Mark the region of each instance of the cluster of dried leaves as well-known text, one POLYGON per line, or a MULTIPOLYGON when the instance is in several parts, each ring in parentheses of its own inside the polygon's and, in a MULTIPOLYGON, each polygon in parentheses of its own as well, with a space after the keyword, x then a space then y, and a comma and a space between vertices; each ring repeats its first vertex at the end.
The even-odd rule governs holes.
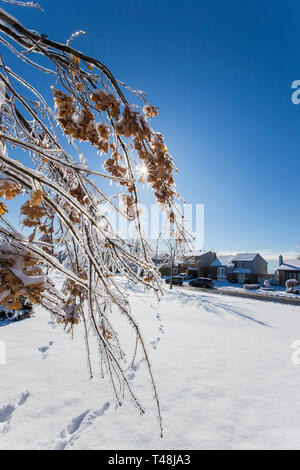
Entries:
POLYGON ((150 248, 142 233, 138 195, 138 182, 149 183, 159 204, 167 212, 174 234, 183 241, 182 217, 176 201, 180 197, 176 190, 174 175, 176 168, 164 142, 163 136, 152 129, 148 120, 158 115, 158 110, 147 102, 143 93, 131 89, 115 79, 107 67, 97 60, 86 56, 69 45, 76 34, 65 44, 60 44, 25 27, 16 19, 0 8, 0 42, 20 59, 20 74, 8 66, 0 56, 0 101, 1 105, 0 162, 2 175, 0 179, 0 214, 3 224, 0 228, 1 249, 0 274, 0 303, 18 309, 20 295, 26 296, 34 303, 44 306, 70 332, 79 321, 83 323, 87 347, 88 366, 92 377, 92 366, 90 358, 89 336, 92 332, 98 340, 102 371, 109 375, 117 403, 122 404, 126 389, 140 411, 144 410, 127 379, 128 365, 119 337, 111 322, 110 314, 113 306, 127 318, 136 335, 133 364, 139 350, 146 360, 151 379, 161 427, 160 405, 148 355, 139 327, 131 313, 127 293, 118 283, 115 273, 120 271, 130 282, 142 284, 160 294, 160 277, 150 258, 150 248), (48 104, 42 93, 24 79, 23 69, 27 65, 50 79, 50 84, 56 81, 56 88, 52 88, 55 106, 48 104), (107 217, 107 208, 123 217, 135 227, 136 244, 140 247, 138 253, 130 242, 118 235, 107 217), (9 220, 7 201, 21 195, 26 198, 20 209, 20 218, 30 235, 20 234, 9 220), (90 143, 99 153, 98 165, 92 169, 84 154, 84 143, 90 143), (51 278, 51 268, 63 276, 63 286, 55 286, 51 278), (118 193, 112 194, 103 190, 102 180, 108 180, 118 193), (127 95, 143 104, 129 104, 127 95), (70 146, 65 145, 66 137, 70 146), (45 58, 50 66, 45 66, 45 58))

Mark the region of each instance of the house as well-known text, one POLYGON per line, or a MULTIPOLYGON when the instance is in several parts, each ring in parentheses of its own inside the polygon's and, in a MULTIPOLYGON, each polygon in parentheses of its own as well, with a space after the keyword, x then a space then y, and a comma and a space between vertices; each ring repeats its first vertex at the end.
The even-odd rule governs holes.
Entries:
POLYGON ((184 259, 183 263, 185 268, 185 272, 195 277, 208 277, 210 274, 210 267, 212 263, 216 258, 216 254, 211 251, 194 251, 184 255, 184 259))
POLYGON ((168 253, 162 253, 160 254, 155 256, 151 258, 153 260, 152 261, 159 270, 162 276, 170 276, 172 268, 173 268, 173 273, 174 276, 180 273, 181 272, 185 272, 185 265, 183 265, 182 260, 175 258, 173 261, 173 267, 172 266, 172 262, 168 253))
POLYGON ((289 259, 284 262, 282 256, 279 256, 279 266, 278 270, 279 280, 279 285, 285 285, 286 281, 290 279, 294 279, 300 282, 300 260, 298 259, 289 259))
POLYGON ((242 284, 246 281, 252 283, 259 283, 266 279, 268 275, 268 264, 266 260, 258 253, 240 253, 232 258, 232 262, 234 266, 231 271, 227 275, 227 279, 231 282, 236 282, 242 284))
POLYGON ((232 260, 234 257, 234 255, 221 255, 216 257, 216 258, 210 266, 210 272, 211 278, 216 280, 223 281, 227 280, 227 277, 229 273, 231 273, 234 268, 234 262, 233 264, 232 260))
POLYGON ((236 255, 218 256, 213 262, 210 267, 210 274, 213 279, 223 281, 227 280, 234 283, 242 284, 246 281, 253 283, 257 283, 262 282, 267 276, 267 263, 259 253, 240 253, 236 255))
MULTIPOLYGON (((160 266, 159 265, 159 270, 162 276, 170 276, 171 274, 172 269, 172 265, 171 261, 168 260, 160 266)), ((175 276, 179 274, 179 273, 186 272, 186 266, 181 263, 175 260, 173 264, 173 276, 175 276)))

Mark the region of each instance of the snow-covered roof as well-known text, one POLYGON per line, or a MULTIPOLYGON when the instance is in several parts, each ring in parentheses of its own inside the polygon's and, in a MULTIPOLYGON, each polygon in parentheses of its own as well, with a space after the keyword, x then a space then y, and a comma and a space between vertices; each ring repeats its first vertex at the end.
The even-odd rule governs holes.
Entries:
POLYGON ((192 251, 190 252, 185 254, 184 257, 186 258, 195 257, 199 257, 204 255, 205 254, 211 252, 209 251, 192 251))
POLYGON ((234 255, 221 255, 217 257, 211 265, 213 267, 219 267, 224 266, 229 267, 233 267, 232 258, 233 260, 234 255))
POLYGON ((290 259, 288 260, 279 266, 278 270, 291 271, 300 271, 300 260, 298 259, 290 259))
POLYGON ((235 262, 242 261, 253 261, 258 254, 259 253, 239 253, 231 260, 235 262))

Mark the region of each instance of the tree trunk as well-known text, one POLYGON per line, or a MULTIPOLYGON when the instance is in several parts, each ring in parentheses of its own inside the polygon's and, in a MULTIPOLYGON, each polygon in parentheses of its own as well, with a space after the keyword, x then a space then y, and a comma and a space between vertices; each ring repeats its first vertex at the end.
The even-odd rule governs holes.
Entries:
POLYGON ((170 285, 170 289, 172 289, 173 283, 173 260, 171 266, 171 270, 170 285))

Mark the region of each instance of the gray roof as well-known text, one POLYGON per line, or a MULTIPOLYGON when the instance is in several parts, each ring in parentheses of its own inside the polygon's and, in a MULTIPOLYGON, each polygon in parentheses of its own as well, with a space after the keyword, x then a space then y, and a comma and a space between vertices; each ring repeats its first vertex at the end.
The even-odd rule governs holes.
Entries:
POLYGON ((223 266, 228 267, 233 267, 232 258, 233 260, 234 255, 219 255, 221 256, 217 256, 217 257, 211 265, 211 266, 215 267, 219 267, 223 266))
POLYGON ((231 260, 235 262, 242 261, 253 261, 258 254, 259 253, 239 253, 231 260))
POLYGON ((278 269, 280 270, 289 271, 300 271, 300 260, 298 259, 289 259, 281 265, 280 265, 278 269))

